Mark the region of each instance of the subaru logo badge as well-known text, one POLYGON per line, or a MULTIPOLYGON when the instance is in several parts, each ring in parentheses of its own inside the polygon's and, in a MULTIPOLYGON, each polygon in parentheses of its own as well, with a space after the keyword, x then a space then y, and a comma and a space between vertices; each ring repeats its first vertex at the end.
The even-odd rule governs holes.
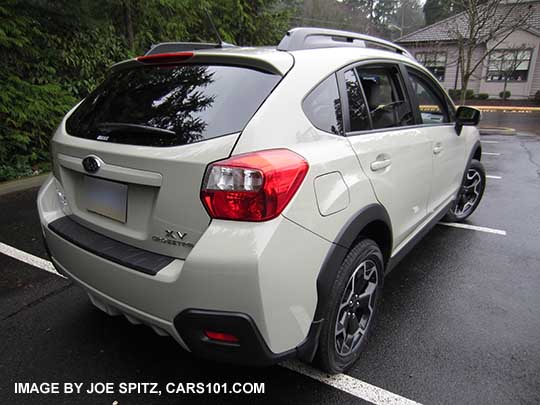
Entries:
POLYGON ((89 173, 93 173, 97 172, 101 165, 101 161, 99 158, 92 156, 86 156, 82 161, 83 168, 89 173))

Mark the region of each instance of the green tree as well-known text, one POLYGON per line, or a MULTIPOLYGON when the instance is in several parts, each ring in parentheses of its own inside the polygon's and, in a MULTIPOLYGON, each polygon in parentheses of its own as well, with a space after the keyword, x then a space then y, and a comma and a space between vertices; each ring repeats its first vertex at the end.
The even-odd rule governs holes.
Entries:
POLYGON ((426 25, 430 25, 435 23, 460 12, 464 10, 463 2, 458 0, 426 0, 423 9, 426 25))
POLYGON ((226 41, 241 45, 275 45, 289 26, 289 21, 297 5, 295 0, 87 0, 4 0, 0 7, 0 181, 27 174, 47 167, 49 139, 65 113, 79 100, 85 97, 102 80, 113 63, 144 53, 154 44, 167 41, 216 41, 215 36, 208 23, 205 10, 212 14, 221 36, 226 41))

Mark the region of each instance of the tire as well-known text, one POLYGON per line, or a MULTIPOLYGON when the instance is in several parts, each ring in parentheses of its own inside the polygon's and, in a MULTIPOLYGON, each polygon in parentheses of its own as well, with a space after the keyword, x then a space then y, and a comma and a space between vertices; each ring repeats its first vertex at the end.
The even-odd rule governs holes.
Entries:
POLYGON ((485 171, 480 161, 476 160, 472 160, 467 169, 467 171, 455 202, 446 215, 444 220, 448 222, 459 222, 463 221, 471 215, 477 208, 482 198, 485 188, 486 182, 485 171))
POLYGON ((363 239, 352 248, 345 258, 339 269, 331 290, 328 306, 324 317, 325 321, 321 331, 316 359, 317 365, 324 371, 331 374, 343 372, 352 366, 364 349, 373 329, 381 299, 384 280, 384 263, 381 251, 375 242, 369 239, 363 239), (351 338, 346 340, 347 333, 359 326, 355 339, 355 334, 350 334, 351 338), (338 315, 343 322, 337 325, 338 315), (351 285, 353 278, 357 285, 351 285), (356 297, 351 288, 355 288, 356 297))

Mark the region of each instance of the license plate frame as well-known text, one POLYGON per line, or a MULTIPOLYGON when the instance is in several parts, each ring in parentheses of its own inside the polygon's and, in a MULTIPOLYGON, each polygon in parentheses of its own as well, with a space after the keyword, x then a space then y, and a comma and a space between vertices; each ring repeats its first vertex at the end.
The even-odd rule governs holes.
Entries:
POLYGON ((91 212, 122 223, 127 223, 128 184, 85 175, 83 180, 84 186, 84 190, 85 204, 87 211, 91 212))

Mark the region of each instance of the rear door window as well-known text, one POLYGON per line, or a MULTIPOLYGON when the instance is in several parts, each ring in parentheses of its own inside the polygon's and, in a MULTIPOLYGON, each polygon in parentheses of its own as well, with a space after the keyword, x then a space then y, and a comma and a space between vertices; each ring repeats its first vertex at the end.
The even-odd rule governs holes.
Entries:
POLYGON ((117 143, 164 147, 188 144, 242 131, 253 115, 280 80, 282 76, 244 67, 200 65, 182 65, 178 66, 147 66, 118 71, 109 76, 104 83, 89 95, 66 122, 67 131, 71 136, 117 143))
POLYGON ((343 134, 342 117, 341 105, 337 82, 335 75, 331 75, 310 92, 303 102, 303 109, 307 117, 315 127, 323 131, 338 135, 343 134))
POLYGON ((406 96, 398 69, 394 66, 386 67, 367 67, 357 68, 357 73, 361 83, 366 99, 370 113, 373 129, 379 129, 405 126, 414 124, 414 119, 409 101, 406 96))

